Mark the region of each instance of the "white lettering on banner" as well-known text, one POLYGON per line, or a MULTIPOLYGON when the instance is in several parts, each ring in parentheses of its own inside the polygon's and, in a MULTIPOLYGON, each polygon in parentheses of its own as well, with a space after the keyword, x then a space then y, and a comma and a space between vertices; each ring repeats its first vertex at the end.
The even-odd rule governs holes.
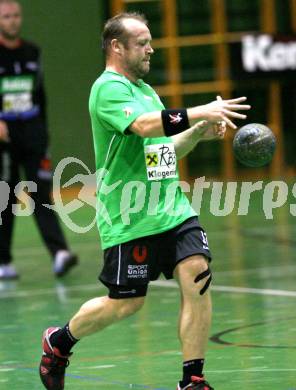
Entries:
POLYGON ((147 145, 144 147, 145 159, 148 180, 153 181, 157 180, 161 180, 169 178, 177 178, 176 161, 176 155, 173 142, 167 144, 159 144, 147 145))
POLYGON ((273 37, 267 34, 258 36, 247 35, 242 38, 242 61, 244 69, 248 72, 263 71, 273 71, 296 70, 296 37, 295 41, 285 42, 273 42, 273 37))

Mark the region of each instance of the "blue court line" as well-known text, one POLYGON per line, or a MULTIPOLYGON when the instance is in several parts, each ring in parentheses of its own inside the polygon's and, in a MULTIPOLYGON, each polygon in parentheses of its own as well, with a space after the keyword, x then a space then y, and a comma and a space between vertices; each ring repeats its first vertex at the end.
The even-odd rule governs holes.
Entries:
MULTIPOLYGON (((117 385, 125 388, 132 389, 137 389, 158 390, 170 390, 172 389, 161 387, 157 387, 157 388, 146 385, 139 384, 127 383, 119 381, 109 381, 101 377, 97 376, 92 376, 76 375, 67 373, 66 377, 77 379, 79 379, 87 381, 100 382, 108 384, 117 385)), ((13 368, 17 370, 25 371, 29 372, 33 372, 39 375, 38 370, 32 368, 20 367, 15 367, 7 365, 0 365, 0 367, 7 368, 13 368)))

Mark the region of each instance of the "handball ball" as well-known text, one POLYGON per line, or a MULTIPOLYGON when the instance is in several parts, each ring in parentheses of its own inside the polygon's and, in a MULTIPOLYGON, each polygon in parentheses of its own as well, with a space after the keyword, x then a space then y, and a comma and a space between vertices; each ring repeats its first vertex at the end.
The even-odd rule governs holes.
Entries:
POLYGON ((262 124, 255 123, 251 123, 244 126, 239 129, 236 133, 233 140, 233 147, 234 153, 237 159, 244 165, 250 167, 261 167, 269 163, 272 159, 275 149, 276 144, 276 140, 274 135, 272 131, 266 126, 262 124))

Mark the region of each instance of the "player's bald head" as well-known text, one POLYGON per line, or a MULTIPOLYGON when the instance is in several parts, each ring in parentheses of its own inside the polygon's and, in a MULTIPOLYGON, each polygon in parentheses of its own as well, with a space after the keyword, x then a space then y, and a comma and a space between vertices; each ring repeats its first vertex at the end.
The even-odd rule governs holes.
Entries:
POLYGON ((1 6, 1 5, 12 4, 16 4, 20 7, 21 7, 20 3, 16 0, 0 0, 0 8, 1 6))
POLYGON ((22 12, 21 7, 18 1, 14 0, 0 0, 0 31, 1 37, 10 41, 13 40, 18 39, 22 23, 22 12))
POLYGON ((3 12, 11 11, 12 7, 20 12, 22 11, 20 3, 16 0, 0 0, 0 14, 3 14, 3 12))
POLYGON ((111 42, 114 38, 121 42, 124 46, 128 46, 128 41, 135 27, 139 27, 142 26, 147 28, 148 22, 144 15, 136 12, 131 13, 123 13, 119 14, 108 20, 105 24, 104 29, 102 35, 102 47, 107 55, 111 46, 111 42))

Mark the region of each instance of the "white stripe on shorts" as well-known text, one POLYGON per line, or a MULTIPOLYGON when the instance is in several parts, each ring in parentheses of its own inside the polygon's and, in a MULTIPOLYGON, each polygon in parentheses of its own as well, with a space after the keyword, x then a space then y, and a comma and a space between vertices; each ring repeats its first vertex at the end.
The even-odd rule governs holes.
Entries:
POLYGON ((120 285, 120 279, 121 263, 121 243, 118 248, 119 248, 118 264, 117 282, 117 285, 120 285))

